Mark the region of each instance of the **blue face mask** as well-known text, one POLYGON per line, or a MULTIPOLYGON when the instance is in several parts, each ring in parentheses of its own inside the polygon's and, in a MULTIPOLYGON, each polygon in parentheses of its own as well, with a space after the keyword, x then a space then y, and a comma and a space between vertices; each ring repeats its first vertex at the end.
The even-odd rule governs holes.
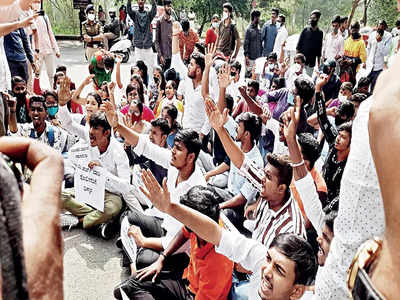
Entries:
POLYGON ((294 94, 291 92, 289 92, 287 100, 287 103, 291 105, 294 105, 294 94))
POLYGON ((48 106, 47 111, 49 115, 50 116, 54 117, 57 113, 59 108, 58 106, 52 106, 54 107, 49 107, 48 106))

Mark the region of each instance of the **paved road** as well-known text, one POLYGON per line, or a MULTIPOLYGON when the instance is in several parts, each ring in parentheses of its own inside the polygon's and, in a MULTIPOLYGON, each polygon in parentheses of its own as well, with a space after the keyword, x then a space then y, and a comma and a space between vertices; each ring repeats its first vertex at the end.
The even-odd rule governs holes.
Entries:
MULTIPOLYGON (((120 256, 119 249, 114 246, 115 240, 109 241, 105 241, 93 236, 89 236, 86 232, 80 229, 73 229, 69 232, 63 231, 64 243, 64 292, 66 300, 97 299, 97 300, 108 299, 114 299, 112 294, 113 288, 129 275, 120 268, 120 256)), ((89 74, 82 44, 78 42, 65 41, 59 43, 61 50, 61 58, 56 60, 56 64, 65 64, 68 68, 68 74, 76 84, 78 86, 89 74)), ((134 62, 134 58, 131 58, 129 63, 122 65, 122 79, 123 83, 128 83, 130 76, 130 65, 134 62)), ((49 82, 46 75, 43 70, 41 82, 42 88, 49 88, 49 82)), ((241 50, 239 58, 243 62, 243 55, 241 50)), ((82 94, 85 95, 85 89, 82 94)))

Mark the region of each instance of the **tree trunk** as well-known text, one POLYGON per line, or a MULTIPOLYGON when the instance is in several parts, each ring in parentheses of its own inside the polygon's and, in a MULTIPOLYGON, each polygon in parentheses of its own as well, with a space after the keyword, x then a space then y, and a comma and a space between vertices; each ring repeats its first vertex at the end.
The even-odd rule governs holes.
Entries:
POLYGON ((356 8, 357 8, 360 3, 361 0, 353 0, 351 13, 350 14, 348 22, 349 27, 350 27, 352 23, 351 23, 355 13, 356 8))

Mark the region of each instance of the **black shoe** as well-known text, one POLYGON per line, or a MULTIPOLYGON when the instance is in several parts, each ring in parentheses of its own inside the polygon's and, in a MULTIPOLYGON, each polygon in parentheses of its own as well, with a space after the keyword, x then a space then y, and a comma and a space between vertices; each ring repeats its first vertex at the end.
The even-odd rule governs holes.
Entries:
POLYGON ((116 241, 115 244, 117 248, 122 249, 123 246, 122 241, 120 236, 116 241))
POLYGON ((130 277, 114 288, 113 294, 116 299, 123 299, 122 295, 121 294, 121 290, 130 298, 129 294, 130 295, 132 295, 134 291, 138 289, 136 281, 134 277, 130 277))
POLYGON ((115 227, 113 223, 103 223, 105 224, 101 224, 98 229, 98 232, 101 238, 108 240, 114 237, 116 233, 115 227))

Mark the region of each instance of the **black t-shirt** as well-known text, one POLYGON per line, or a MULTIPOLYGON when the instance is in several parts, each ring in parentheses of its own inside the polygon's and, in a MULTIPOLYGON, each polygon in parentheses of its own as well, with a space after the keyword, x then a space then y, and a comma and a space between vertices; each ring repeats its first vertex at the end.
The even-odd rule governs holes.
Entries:
POLYGON ((317 57, 321 57, 322 49, 323 37, 323 33, 318 27, 315 31, 311 27, 307 27, 303 29, 303 30, 299 38, 298 44, 296 49, 306 57, 306 65, 310 67, 315 67, 315 62, 317 57))

